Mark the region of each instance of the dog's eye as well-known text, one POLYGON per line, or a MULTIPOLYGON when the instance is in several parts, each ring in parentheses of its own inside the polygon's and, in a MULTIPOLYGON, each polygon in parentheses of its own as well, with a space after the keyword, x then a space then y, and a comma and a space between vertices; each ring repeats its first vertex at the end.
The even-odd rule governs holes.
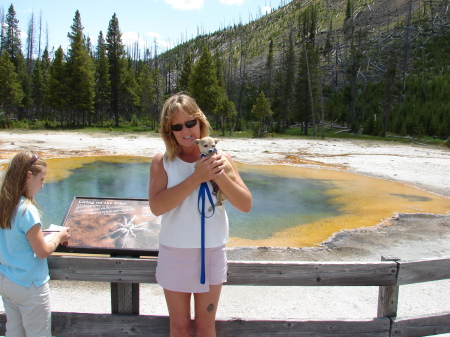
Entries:
POLYGON ((209 146, 207 145, 202 145, 206 148, 209 146))

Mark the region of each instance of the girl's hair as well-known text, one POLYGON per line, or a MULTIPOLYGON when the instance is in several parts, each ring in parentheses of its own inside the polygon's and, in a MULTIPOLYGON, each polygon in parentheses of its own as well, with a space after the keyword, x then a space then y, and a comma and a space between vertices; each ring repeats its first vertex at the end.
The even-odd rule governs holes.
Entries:
POLYGON ((44 160, 40 158, 36 152, 28 150, 20 152, 14 156, 9 165, 4 177, 0 192, 0 228, 6 229, 11 227, 11 219, 15 214, 21 197, 24 196, 28 202, 37 206, 33 196, 28 196, 27 185, 27 179, 28 171, 35 175, 41 172, 47 166, 44 160))
POLYGON ((196 119, 200 126, 200 136, 201 138, 209 136, 210 125, 206 117, 197 104, 194 98, 193 98, 184 92, 180 92, 173 95, 166 100, 163 107, 160 118, 160 134, 161 134, 166 146, 166 151, 164 155, 167 159, 172 160, 180 153, 181 147, 174 136, 171 128, 173 117, 177 112, 181 112, 196 119))

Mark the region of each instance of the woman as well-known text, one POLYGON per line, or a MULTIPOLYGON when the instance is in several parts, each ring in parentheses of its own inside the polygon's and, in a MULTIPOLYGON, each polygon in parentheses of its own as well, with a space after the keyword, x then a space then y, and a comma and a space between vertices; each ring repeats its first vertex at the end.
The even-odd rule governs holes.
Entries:
POLYGON ((164 289, 170 320, 170 336, 189 336, 190 326, 190 300, 193 293, 195 305, 195 324, 196 336, 216 336, 215 327, 215 319, 222 283, 226 281, 227 267, 225 245, 228 239, 228 221, 224 206, 217 207, 203 218, 199 206, 199 191, 202 183, 207 183, 211 190, 210 180, 214 180, 232 205, 242 212, 249 212, 252 206, 252 198, 250 192, 241 178, 235 165, 230 156, 224 153, 218 153, 210 157, 200 157, 200 150, 192 141, 209 135, 210 125, 193 98, 184 93, 178 93, 167 99, 162 109, 160 123, 161 127, 160 132, 166 146, 166 152, 157 154, 153 159, 150 170, 149 200, 150 208, 155 215, 162 215, 158 264, 156 274, 157 281, 164 289), (235 183, 224 173, 224 160, 221 156, 226 156, 232 166, 236 176, 235 183), (204 226, 204 252, 201 246, 201 224, 204 220, 204 226), (202 261, 204 261, 205 279, 201 281, 202 261))

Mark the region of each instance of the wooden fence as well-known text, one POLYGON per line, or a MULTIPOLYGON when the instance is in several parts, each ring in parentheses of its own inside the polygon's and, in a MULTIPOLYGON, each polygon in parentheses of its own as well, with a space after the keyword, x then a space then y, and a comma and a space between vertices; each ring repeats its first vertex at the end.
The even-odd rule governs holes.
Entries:
MULTIPOLYGON (((237 337, 288 336, 385 336, 406 336, 411 337, 441 334, 450 332, 450 312, 440 313, 434 315, 397 319, 397 306, 400 286, 409 284, 441 280, 450 278, 450 259, 439 259, 412 261, 402 261, 388 258, 378 262, 229 262, 228 285, 271 286, 374 286, 379 287, 379 295, 377 317, 361 320, 330 320, 326 321, 310 320, 258 320, 234 319, 217 321, 217 336, 237 337)), ((103 336, 107 337, 124 336, 168 336, 168 316, 139 315, 139 283, 155 283, 156 258, 93 257, 61 255, 49 257, 50 276, 54 280, 111 282, 112 306, 112 314, 73 313, 52 312, 52 327, 54 336, 103 336)), ((4 328, 6 318, 3 313, 0 317, 0 334, 5 333, 4 328)))

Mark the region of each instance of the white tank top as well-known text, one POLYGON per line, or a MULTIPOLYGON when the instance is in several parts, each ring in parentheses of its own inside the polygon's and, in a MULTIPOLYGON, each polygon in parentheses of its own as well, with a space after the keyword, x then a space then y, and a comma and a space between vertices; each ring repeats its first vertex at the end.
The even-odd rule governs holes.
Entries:
MULTIPOLYGON (((161 216, 161 228, 159 240, 161 244, 178 248, 201 248, 201 215, 199 211, 199 207, 198 194, 201 186, 198 186, 180 205, 161 216)), ((225 245, 228 241, 228 220, 224 205, 216 207, 214 214, 210 217, 205 219, 205 247, 210 248, 225 245)), ((177 185, 194 173, 196 163, 189 163, 183 161, 177 157, 172 161, 163 158, 163 165, 168 177, 167 189, 177 185)), ((205 209, 206 216, 212 215, 208 210, 211 204, 206 196, 205 209)), ((212 195, 212 186, 208 181, 208 186, 212 195)), ((213 194, 213 202, 216 203, 216 198, 213 194)))

